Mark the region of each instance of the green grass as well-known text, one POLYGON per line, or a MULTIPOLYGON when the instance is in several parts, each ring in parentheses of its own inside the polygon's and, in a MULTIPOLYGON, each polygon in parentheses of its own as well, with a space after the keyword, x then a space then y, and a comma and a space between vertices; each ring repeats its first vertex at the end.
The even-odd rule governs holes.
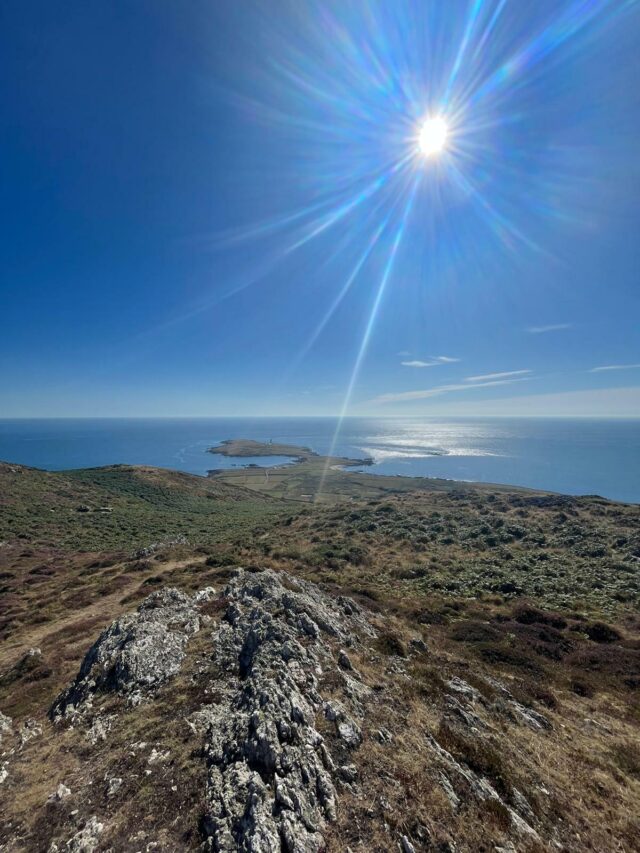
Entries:
POLYGON ((455 491, 422 491, 301 512, 292 523, 280 525, 261 541, 265 552, 277 556, 295 552, 310 574, 323 574, 358 585, 365 584, 381 596, 434 601, 439 598, 536 601, 549 610, 608 614, 633 613, 640 604, 640 562, 632 556, 640 538, 640 509, 591 498, 575 498, 561 510, 526 494, 459 489, 455 491))
MULTIPOLYGON (((194 590, 212 585, 220 594, 206 614, 218 620, 228 606, 223 591, 236 566, 272 568, 314 581, 332 594, 354 596, 379 633, 348 651, 372 691, 366 702, 367 735, 357 758, 365 796, 342 795, 340 837, 328 850, 343 850, 347 828, 371 827, 370 804, 388 800, 399 817, 395 832, 412 834, 416 826, 442 826, 468 850, 498 843, 512 823, 507 808, 492 801, 463 807, 457 817, 429 773, 435 762, 423 734, 431 730, 454 757, 488 780, 508 799, 520 790, 548 829, 561 814, 566 839, 589 838, 589 849, 605 849, 608 837, 599 833, 602 822, 632 850, 638 827, 625 816, 638 814, 640 643, 640 508, 592 498, 566 498, 517 489, 329 471, 320 503, 311 503, 326 465, 319 457, 285 469, 232 471, 209 479, 147 467, 120 466, 56 473, 0 464, 0 708, 19 723, 27 717, 42 719, 53 698, 75 676, 81 659, 103 627, 162 585, 194 590), (463 677, 486 698, 475 706, 481 717, 491 709, 490 732, 468 732, 447 709, 448 678, 463 677), (514 719, 494 678, 503 680, 516 700, 550 717, 553 728, 540 735, 514 719), (393 748, 379 744, 374 734, 383 725, 395 734, 393 748), (552 794, 538 815, 535 791, 541 782, 552 794), (154 543, 161 546, 142 556, 136 553, 154 543), (424 652, 413 641, 421 637, 428 645, 424 652)), ((123 829, 142 815, 175 833, 166 839, 171 850, 196 846, 203 785, 183 718, 212 698, 202 668, 211 628, 193 637, 186 669, 148 704, 127 710, 94 754, 81 733, 59 730, 32 741, 17 759, 23 777, 11 776, 0 812, 31 827, 32 848, 47 848, 54 806, 41 808, 62 777, 69 782, 80 814, 101 814, 105 803, 103 786, 76 783, 60 770, 72 761, 93 780, 116 775, 126 780, 119 794, 123 829), (140 740, 166 743, 172 751, 171 773, 152 788, 145 761, 128 747, 140 740)), ((366 830, 368 850, 389 850, 389 833, 366 830)), ((118 849, 127 843, 116 822, 109 842, 118 849)), ((332 690, 330 667, 322 683, 332 690)))
POLYGON ((267 497, 211 480, 159 469, 120 466, 55 473, 2 464, 0 468, 0 541, 23 540, 33 546, 43 546, 70 551, 88 551, 121 549, 135 546, 142 548, 157 542, 167 542, 184 539, 191 544, 206 544, 231 539, 291 514, 291 508, 267 497))

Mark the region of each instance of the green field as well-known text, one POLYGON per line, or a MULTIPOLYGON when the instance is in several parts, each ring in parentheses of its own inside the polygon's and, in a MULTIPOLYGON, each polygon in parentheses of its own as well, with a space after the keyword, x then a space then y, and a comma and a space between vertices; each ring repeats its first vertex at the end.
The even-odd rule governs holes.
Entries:
POLYGON ((73 551, 89 551, 147 547, 153 543, 184 540, 192 544, 201 544, 234 538, 260 525, 274 521, 288 511, 286 506, 263 495, 215 480, 166 470, 132 466, 118 466, 62 472, 48 472, 0 462, 0 541, 19 538, 32 544, 73 551))

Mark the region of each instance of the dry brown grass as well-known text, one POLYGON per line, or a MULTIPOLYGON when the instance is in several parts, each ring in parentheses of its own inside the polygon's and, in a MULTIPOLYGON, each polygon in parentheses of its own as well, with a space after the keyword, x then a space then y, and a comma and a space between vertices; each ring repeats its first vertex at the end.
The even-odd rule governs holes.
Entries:
MULTIPOLYGON (((632 509, 579 503, 562 511, 568 520, 558 521, 558 507, 514 503, 506 493, 496 497, 426 493, 340 507, 314 509, 229 544, 206 548, 176 546, 141 559, 121 551, 63 554, 22 541, 2 550, 0 613, 0 709, 18 720, 35 717, 44 733, 26 745, 2 791, 0 837, 9 824, 38 850, 74 808, 100 816, 106 809, 104 773, 131 778, 115 800, 111 845, 124 850, 132 826, 165 826, 160 850, 194 849, 202 806, 202 764, 179 719, 204 699, 189 681, 190 669, 152 704, 126 713, 110 734, 108 742, 91 751, 75 732, 52 728, 45 715, 52 698, 69 682, 100 629, 162 584, 193 590, 209 585, 222 589, 236 564, 266 566, 312 580, 331 593, 353 595, 378 626, 379 637, 348 653, 371 690, 364 722, 365 743, 352 756, 361 776, 358 789, 340 787, 338 823, 328 831, 328 850, 346 849, 396 850, 399 836, 406 833, 418 848, 454 840, 460 853, 494 850, 512 836, 502 807, 466 797, 454 812, 440 784, 440 767, 425 735, 434 735, 458 760, 492 781, 509 804, 515 788, 528 798, 541 838, 557 837, 568 851, 637 850, 640 783, 638 768, 640 621, 627 602, 612 597, 635 577, 621 571, 610 591, 596 589, 577 610, 574 596, 558 597, 558 590, 575 582, 573 572, 591 564, 595 576, 602 561, 575 555, 570 546, 553 548, 516 537, 508 546, 493 546, 484 541, 505 527, 520 525, 547 539, 568 524, 596 522, 612 543, 617 525, 627 538, 637 519, 632 509), (454 676, 464 679, 483 695, 479 712, 492 727, 479 738, 445 720, 447 681, 454 676), (518 701, 551 718, 552 731, 534 732, 502 711, 500 690, 486 678, 499 678, 518 701), (129 754, 128 744, 139 741, 170 744, 173 761, 167 775, 145 782, 143 758, 129 754), (539 579, 541 594, 520 595, 488 588, 504 583, 492 565, 506 571, 514 561, 539 579), (55 808, 44 804, 61 780, 74 791, 74 801, 55 808), (35 665, 22 657, 34 645, 44 652, 35 665), (392 744, 379 743, 377 732, 384 727, 394 735, 392 744), (424 638, 428 649, 417 653, 411 639, 424 638)), ((339 698, 343 683, 327 674, 322 689, 339 698)), ((214 602, 206 612, 216 620, 225 606, 214 602)), ((200 653, 197 640, 189 651, 190 666, 200 653)), ((339 754, 331 726, 326 729, 331 747, 339 754)))

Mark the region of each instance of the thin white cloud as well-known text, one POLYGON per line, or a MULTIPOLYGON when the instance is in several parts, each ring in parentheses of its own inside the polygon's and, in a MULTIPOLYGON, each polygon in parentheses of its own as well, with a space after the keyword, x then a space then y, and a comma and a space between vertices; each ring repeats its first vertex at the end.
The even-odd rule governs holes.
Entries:
POLYGON ((403 361, 401 364, 403 366, 417 368, 424 368, 447 364, 457 363, 461 359, 445 356, 436 356, 434 357, 430 357, 428 361, 420 360, 403 361))
POLYGON ((553 324, 541 326, 535 326, 527 328, 526 331, 531 334, 539 334, 556 331, 564 330, 572 328, 572 323, 560 323, 558 324, 553 324))
MULTIPOLYGON (((640 386, 630 387, 597 389, 577 391, 573 390, 540 394, 477 399, 471 394, 458 399, 444 397, 431 401, 423 408, 430 416, 447 417, 591 417, 639 418, 640 409, 640 386)), ((380 413, 379 407, 371 413, 380 413)))
POLYGON ((461 391, 468 391, 483 387, 489 387, 506 385, 521 381, 525 381, 530 377, 518 377, 518 378, 481 382, 473 384, 455 384, 438 386, 430 389, 384 394, 379 396, 371 402, 381 404, 410 401, 435 397, 450 393, 461 391))
POLYGON ((634 363, 632 364, 622 364, 599 366, 591 368, 589 372, 594 373, 600 372, 620 370, 635 369, 640 368, 640 363, 634 363))
POLYGON ((501 372, 469 377, 465 378, 465 382, 470 382, 474 383, 498 379, 502 379, 530 374, 533 372, 527 368, 523 370, 518 370, 505 372, 501 372))
POLYGON ((399 352, 396 354, 400 357, 408 357, 412 354, 410 353, 412 352, 404 350, 399 352))

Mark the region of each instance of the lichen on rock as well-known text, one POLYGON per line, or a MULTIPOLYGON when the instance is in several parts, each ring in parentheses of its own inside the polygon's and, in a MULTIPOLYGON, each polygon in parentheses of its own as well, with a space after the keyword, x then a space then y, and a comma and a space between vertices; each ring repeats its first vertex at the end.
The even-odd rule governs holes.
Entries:
POLYGON ((86 655, 76 678, 69 688, 62 693, 51 708, 51 718, 70 715, 90 705, 95 693, 114 692, 128 695, 135 702, 143 691, 155 687, 179 671, 183 660, 188 639, 200 629, 199 604, 213 595, 213 590, 207 588, 192 597, 174 588, 167 588, 153 593, 141 603, 136 612, 119 618, 103 631, 86 655))
POLYGON ((334 782, 335 765, 324 739, 316 727, 316 716, 324 711, 317 678, 325 666, 335 667, 334 653, 328 641, 356 643, 355 629, 372 631, 353 602, 333 603, 311 585, 298 582, 285 587, 277 574, 267 571, 254 575, 242 572, 224 591, 230 602, 225 617, 213 639, 219 671, 229 673, 224 699, 209 711, 207 742, 208 777, 206 814, 203 824, 210 849, 224 853, 235 851, 274 853, 314 853, 324 847, 322 832, 325 823, 336 818, 337 798, 334 782))
MULTIPOLYGON (((200 828, 204 838, 203 849, 226 853, 317 853, 324 848, 323 829, 337 817, 337 788, 358 783, 357 766, 344 763, 347 753, 353 755, 363 740, 364 697, 370 692, 354 668, 346 671, 338 663, 347 648, 357 650, 361 637, 373 637, 376 633, 355 602, 345 598, 333 599, 314 585, 271 571, 238 571, 218 597, 217 607, 223 614, 209 638, 202 636, 199 645, 200 662, 194 678, 204 680, 204 695, 215 693, 215 702, 207 701, 184 718, 192 735, 203 740, 206 765, 205 806, 200 828), (322 677, 325 672, 342 687, 341 697, 323 696, 322 677)), ((50 709, 52 718, 81 719, 92 745, 103 738, 117 719, 117 702, 106 715, 97 695, 110 692, 134 705, 181 670, 190 637, 211 621, 200 609, 214 594, 210 588, 191 596, 172 588, 151 594, 134 613, 123 616, 104 630, 86 655, 76 679, 50 709)), ((146 765, 167 762, 171 752, 153 748, 146 765)), ((114 797, 121 779, 109 779, 106 797, 114 797)))

